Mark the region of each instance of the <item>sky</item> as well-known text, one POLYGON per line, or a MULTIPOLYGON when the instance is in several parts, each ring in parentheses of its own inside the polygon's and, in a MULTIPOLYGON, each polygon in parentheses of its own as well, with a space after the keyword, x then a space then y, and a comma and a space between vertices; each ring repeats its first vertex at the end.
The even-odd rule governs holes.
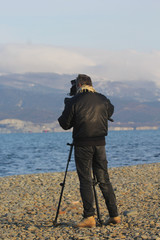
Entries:
POLYGON ((160 85, 160 33, 159 29, 160 17, 160 0, 83 0, 79 1, 75 0, 11 0, 0 0, 0 74, 13 73, 38 72, 53 72, 63 74, 73 74, 84 73, 101 80, 121 81, 140 80, 154 81, 160 85))

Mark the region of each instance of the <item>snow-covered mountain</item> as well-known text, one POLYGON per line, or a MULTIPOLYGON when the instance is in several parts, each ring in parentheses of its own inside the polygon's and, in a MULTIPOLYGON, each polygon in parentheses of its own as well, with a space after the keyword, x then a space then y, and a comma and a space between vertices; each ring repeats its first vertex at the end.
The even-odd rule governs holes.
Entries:
MULTIPOLYGON (((0 76, 0 120, 7 119, 16 119, 38 123, 49 123, 57 120, 63 109, 64 105, 64 99, 69 91, 71 86, 70 81, 78 75, 61 75, 53 73, 27 73, 25 74, 9 74, 4 76, 0 76)), ((141 125, 160 125, 160 88, 158 88, 154 82, 144 81, 134 82, 136 81, 121 82, 103 81, 97 81, 93 82, 93 85, 97 91, 106 95, 115 106, 115 111, 114 116, 115 124, 122 124, 126 125, 130 122, 141 125)))
POLYGON ((119 82, 105 81, 107 82, 98 82, 94 83, 95 88, 99 91, 111 97, 117 97, 127 99, 131 99, 136 100, 141 102, 160 101, 160 88, 158 88, 154 82, 148 81, 142 81, 136 82, 138 81, 119 82))

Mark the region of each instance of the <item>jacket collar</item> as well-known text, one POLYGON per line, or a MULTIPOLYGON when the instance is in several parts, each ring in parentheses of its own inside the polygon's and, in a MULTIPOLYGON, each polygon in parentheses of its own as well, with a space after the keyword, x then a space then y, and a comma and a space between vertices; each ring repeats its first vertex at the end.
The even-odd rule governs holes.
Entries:
POLYGON ((88 85, 82 85, 77 91, 77 93, 80 93, 88 91, 89 92, 94 92, 92 93, 96 92, 94 88, 92 86, 88 85))

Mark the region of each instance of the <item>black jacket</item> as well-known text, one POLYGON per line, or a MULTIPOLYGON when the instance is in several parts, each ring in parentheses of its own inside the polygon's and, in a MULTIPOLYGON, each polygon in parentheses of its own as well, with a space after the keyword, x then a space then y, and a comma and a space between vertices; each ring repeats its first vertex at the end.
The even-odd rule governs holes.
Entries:
POLYGON ((95 92, 94 93, 90 92, 83 92, 78 94, 73 97, 65 104, 65 108, 62 114, 58 119, 60 125, 65 131, 73 127, 73 139, 75 145, 105 145, 105 137, 108 132, 108 120, 112 115, 114 111, 114 107, 111 103, 109 99, 108 99, 103 95, 99 93, 95 92))

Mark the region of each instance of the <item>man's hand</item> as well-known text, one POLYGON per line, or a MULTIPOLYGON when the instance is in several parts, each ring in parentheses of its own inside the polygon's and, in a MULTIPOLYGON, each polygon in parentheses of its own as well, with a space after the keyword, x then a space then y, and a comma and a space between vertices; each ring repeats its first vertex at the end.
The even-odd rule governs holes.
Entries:
POLYGON ((113 122, 115 121, 111 118, 107 119, 112 122, 113 122))

